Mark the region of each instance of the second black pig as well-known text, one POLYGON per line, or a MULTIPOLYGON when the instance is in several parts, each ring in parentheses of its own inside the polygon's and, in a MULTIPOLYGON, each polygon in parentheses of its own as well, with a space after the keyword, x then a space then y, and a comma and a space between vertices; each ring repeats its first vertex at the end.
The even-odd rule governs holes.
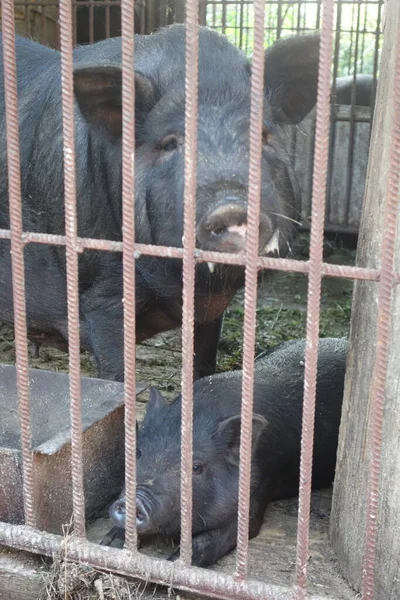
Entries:
MULTIPOLYGON (((210 565, 235 547, 237 532, 239 446, 240 442, 242 371, 236 371, 203 378, 194 384, 193 495, 193 564, 200 566, 210 565)), ((282 344, 273 352, 256 363, 254 397, 250 522, 249 537, 259 534, 268 501, 298 494, 301 437, 305 341, 300 340, 282 344)), ((136 523, 139 536, 159 534, 178 539, 180 532, 180 453, 181 431, 181 396, 169 405, 157 390, 153 388, 145 418, 138 432, 137 449, 137 482, 136 523)), ((313 472, 313 487, 324 487, 333 483, 348 343, 342 339, 321 339, 319 343, 313 472)), ((125 498, 124 494, 112 505, 110 513, 118 528, 123 528, 125 521, 125 498)))
POLYGON ((369 74, 357 74, 355 80, 355 85, 353 75, 341 77, 336 79, 336 85, 335 98, 336 104, 351 105, 352 103, 353 85, 355 86, 354 105, 368 107, 372 106, 372 101, 374 85, 374 77, 369 74))

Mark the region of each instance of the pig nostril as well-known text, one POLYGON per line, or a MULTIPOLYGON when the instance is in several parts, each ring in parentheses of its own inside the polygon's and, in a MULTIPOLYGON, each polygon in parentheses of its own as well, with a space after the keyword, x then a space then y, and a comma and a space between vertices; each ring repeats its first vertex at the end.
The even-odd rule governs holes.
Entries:
POLYGON ((143 523, 146 519, 146 514, 144 510, 140 507, 137 507, 136 510, 136 520, 138 524, 143 524, 143 523))
POLYGON ((136 521, 137 525, 144 525, 148 520, 148 513, 145 504, 143 503, 141 499, 137 498, 136 505, 136 521))
POLYGON ((119 515, 125 515, 126 510, 125 506, 125 502, 120 501, 120 502, 117 503, 115 507, 115 512, 119 515))
POLYGON ((227 226, 220 224, 222 225, 215 226, 211 231, 211 235, 217 236, 221 234, 225 231, 226 231, 227 226))
POLYGON ((109 514, 111 518, 118 527, 125 527, 126 510, 125 499, 119 499, 112 504, 109 514))

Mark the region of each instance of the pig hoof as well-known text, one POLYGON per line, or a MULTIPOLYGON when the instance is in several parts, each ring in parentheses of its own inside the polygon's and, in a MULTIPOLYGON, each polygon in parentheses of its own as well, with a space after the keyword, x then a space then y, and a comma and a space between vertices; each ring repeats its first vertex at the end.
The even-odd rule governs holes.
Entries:
POLYGON ((180 555, 180 551, 178 547, 170 556, 169 556, 167 560, 173 562, 174 562, 179 559, 180 555))
POLYGON ((125 531, 122 529, 117 527, 113 527, 105 536, 101 542, 101 546, 102 545, 108 546, 116 548, 123 548, 125 540, 125 531))

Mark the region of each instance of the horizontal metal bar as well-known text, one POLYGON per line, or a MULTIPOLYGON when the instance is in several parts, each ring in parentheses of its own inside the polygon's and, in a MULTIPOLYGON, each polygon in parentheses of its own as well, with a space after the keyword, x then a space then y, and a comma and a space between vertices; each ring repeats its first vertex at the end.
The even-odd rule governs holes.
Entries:
MULTIPOLYGON (((322 275, 326 276, 362 280, 379 281, 381 272, 377 269, 326 263, 322 263, 322 275)), ((309 261, 267 257, 259 257, 258 270, 280 270, 307 274, 309 270, 309 261)), ((245 254, 234 254, 206 251, 195 249, 195 255, 196 263, 210 262, 230 265, 245 266, 246 260, 245 254)), ((145 244, 135 244, 135 259, 143 255, 179 259, 183 259, 183 249, 171 247, 145 244)), ((118 241, 85 238, 77 238, 78 251, 82 252, 86 249, 105 251, 123 252, 123 243, 118 241)), ((33 243, 40 243, 61 246, 66 244, 66 236, 29 232, 23 232, 22 237, 24 244, 33 243)), ((0 230, 0 239, 10 239, 10 230, 0 230)), ((400 284, 400 273, 395 275, 394 284, 400 284)))
MULTIPOLYGON (((61 536, 36 530, 23 526, 0 523, 0 543, 13 548, 51 557, 61 550, 69 560, 86 564, 121 575, 138 578, 147 581, 222 600, 295 600, 294 589, 264 583, 256 580, 238 581, 231 575, 206 569, 185 566, 180 562, 172 562, 147 556, 141 553, 101 546, 72 536, 67 540, 61 536)), ((336 600, 330 597, 310 595, 307 600, 336 600)))

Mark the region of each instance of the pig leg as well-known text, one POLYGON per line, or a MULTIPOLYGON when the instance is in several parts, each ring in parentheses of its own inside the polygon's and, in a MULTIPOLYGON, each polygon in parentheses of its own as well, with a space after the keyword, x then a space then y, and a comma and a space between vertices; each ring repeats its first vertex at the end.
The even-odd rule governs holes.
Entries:
POLYGON ((104 537, 101 541, 101 545, 103 545, 118 548, 123 548, 125 541, 125 530, 114 526, 104 537))
POLYGON ((215 373, 216 369, 217 351, 222 325, 223 316, 222 315, 216 320, 205 324, 195 323, 194 330, 194 350, 195 354, 194 361, 194 378, 198 379, 215 373))
POLYGON ((123 320, 108 315, 105 310, 101 313, 91 314, 88 321, 88 330, 90 338, 90 344, 96 361, 99 377, 105 379, 120 381, 124 380, 123 329, 123 320))
POLYGON ((84 334, 84 341, 83 346, 93 354, 96 362, 99 377, 105 379, 120 381, 124 380, 123 328, 123 315, 121 297, 111 298, 97 300, 95 305, 91 298, 82 297, 81 302, 81 312, 83 316, 83 321, 84 327, 81 327, 81 335, 84 334))
MULTIPOLYGON (((235 517, 230 524, 221 528, 204 532, 193 536, 192 551, 192 564, 196 566, 205 567, 213 564, 236 547, 237 539, 237 520, 235 517)), ((267 504, 265 489, 263 485, 252 499, 250 510, 249 539, 258 535, 262 525, 267 504)), ((169 560, 176 560, 179 556, 179 548, 170 556, 169 560)))

